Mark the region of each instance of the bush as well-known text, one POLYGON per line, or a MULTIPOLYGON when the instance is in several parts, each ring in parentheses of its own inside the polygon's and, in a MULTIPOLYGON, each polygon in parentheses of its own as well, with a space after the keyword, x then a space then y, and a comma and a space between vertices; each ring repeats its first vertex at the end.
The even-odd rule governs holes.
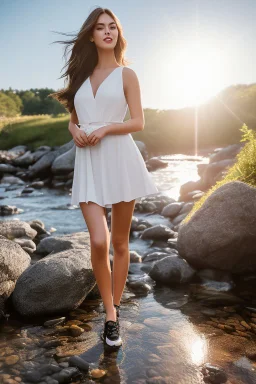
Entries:
POLYGON ((190 212, 186 217, 183 222, 187 223, 195 212, 201 207, 204 202, 213 192, 226 183, 237 180, 244 182, 251 186, 256 187, 256 132, 251 129, 248 129, 247 125, 243 124, 242 128, 239 130, 243 133, 240 142, 248 141, 245 145, 237 155, 236 157, 237 161, 233 166, 229 168, 224 178, 219 181, 204 194, 201 199, 195 202, 194 206, 190 212))

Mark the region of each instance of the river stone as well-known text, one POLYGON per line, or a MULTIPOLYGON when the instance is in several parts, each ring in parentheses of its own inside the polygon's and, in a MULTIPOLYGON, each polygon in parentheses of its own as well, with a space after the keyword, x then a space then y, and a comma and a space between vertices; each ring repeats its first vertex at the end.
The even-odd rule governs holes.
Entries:
POLYGON ((49 253, 53 254, 62 251, 70 249, 83 248, 89 243, 90 239, 89 232, 79 232, 75 233, 69 234, 62 236, 52 236, 43 238, 40 242, 37 247, 37 253, 43 255, 48 255, 49 253))
POLYGON ((31 260, 30 256, 16 243, 1 236, 0 241, 0 296, 5 295, 7 299, 14 290, 16 282, 20 275, 29 267, 31 260))
POLYGON ((40 173, 45 172, 50 170, 52 164, 57 157, 66 152, 70 150, 74 145, 74 141, 72 139, 71 141, 63 145, 59 148, 53 151, 48 152, 43 156, 34 164, 30 166, 28 176, 30 178, 34 177, 40 173))
POLYGON ((16 185, 16 184, 20 185, 24 185, 26 183, 23 180, 19 178, 20 177, 5 175, 7 176, 4 176, 1 180, 1 184, 7 184, 16 185))
POLYGON ((221 186, 210 195, 203 204, 192 216, 188 222, 182 224, 179 230, 177 244, 178 251, 181 257, 185 259, 193 266, 198 269, 209 268, 224 270, 237 274, 256 272, 256 188, 239 181, 232 181, 221 186))
POLYGON ((155 262, 152 268, 149 273, 149 275, 153 280, 158 281, 162 283, 170 285, 174 283, 186 283, 190 281, 195 274, 195 270, 183 259, 177 256, 168 256, 160 260, 155 262))
POLYGON ((32 316, 65 313, 78 307, 95 285, 95 280, 92 268, 90 254, 90 246, 86 245, 80 249, 71 249, 48 256, 38 261, 27 269, 19 278, 12 296, 13 305, 20 314, 26 316, 32 316))
POLYGON ((62 154, 55 159, 52 164, 51 169, 52 173, 55 174, 59 174, 63 175, 64 172, 66 174, 70 172, 75 169, 74 168, 76 149, 76 146, 74 145, 70 150, 62 154))
POLYGON ((0 235, 1 235, 11 240, 15 238, 21 238, 34 239, 37 234, 35 230, 31 228, 29 224, 25 222, 17 220, 9 220, 0 223, 0 235))
POLYGON ((222 160, 228 159, 235 158, 238 153, 239 153, 241 149, 244 145, 244 143, 238 143, 240 144, 235 144, 222 148, 216 152, 209 156, 209 163, 213 163, 218 162, 222 160))
POLYGON ((168 204, 168 205, 164 207, 161 213, 162 216, 167 217, 173 218, 173 217, 177 216, 181 209, 184 204, 184 202, 176 202, 174 203, 168 204))
POLYGON ((141 235, 141 239, 145 240, 149 239, 156 240, 169 240, 167 239, 172 238, 175 236, 175 232, 167 226, 162 224, 158 224, 158 225, 153 226, 144 230, 141 235))
POLYGON ((226 159, 220 161, 209 164, 205 170, 202 176, 203 181, 205 186, 208 187, 210 187, 215 184, 215 183, 220 172, 221 172, 229 167, 233 166, 233 165, 236 161, 236 159, 226 159))

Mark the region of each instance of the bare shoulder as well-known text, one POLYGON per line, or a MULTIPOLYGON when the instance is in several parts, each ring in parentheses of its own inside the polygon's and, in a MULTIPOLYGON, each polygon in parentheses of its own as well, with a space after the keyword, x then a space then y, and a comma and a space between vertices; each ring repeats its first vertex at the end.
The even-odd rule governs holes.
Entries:
POLYGON ((129 79, 130 80, 137 79, 137 75, 135 71, 132 69, 128 67, 124 67, 123 70, 123 71, 125 78, 129 79))
POLYGON ((123 70, 123 76, 124 92, 126 93, 130 90, 135 90, 133 89, 139 88, 139 81, 136 72, 132 69, 128 67, 124 67, 123 70))

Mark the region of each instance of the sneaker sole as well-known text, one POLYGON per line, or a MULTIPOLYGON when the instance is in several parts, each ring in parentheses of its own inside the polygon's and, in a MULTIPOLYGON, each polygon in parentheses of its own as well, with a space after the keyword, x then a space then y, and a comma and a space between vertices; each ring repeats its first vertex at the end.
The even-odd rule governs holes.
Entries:
POLYGON ((105 339, 103 334, 101 334, 101 338, 107 345, 112 346, 118 346, 122 345, 122 340, 120 336, 117 340, 111 340, 106 337, 105 339))

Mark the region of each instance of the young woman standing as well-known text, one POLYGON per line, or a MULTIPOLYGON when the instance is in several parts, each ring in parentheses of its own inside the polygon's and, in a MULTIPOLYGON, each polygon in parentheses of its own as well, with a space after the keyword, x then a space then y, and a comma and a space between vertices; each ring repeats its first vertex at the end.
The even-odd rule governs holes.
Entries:
POLYGON ((104 327, 102 338, 108 345, 117 346, 122 344, 119 325, 119 308, 129 268, 129 236, 132 217, 136 198, 159 192, 147 169, 143 158, 130 133, 145 129, 139 82, 136 73, 125 65, 124 52, 127 44, 122 34, 122 27, 117 17, 108 9, 98 7, 91 12, 74 39, 65 43, 72 44, 72 50, 66 73, 62 76, 68 76, 69 82, 67 88, 53 94, 71 113, 69 128, 76 146, 76 154, 72 189, 71 204, 79 204, 90 235, 92 267, 106 312, 104 327), (109 258, 110 236, 106 220, 106 207, 112 208, 111 219, 111 239, 114 251, 113 272, 113 286, 109 258), (123 122, 128 106, 131 118, 127 121, 123 122))

